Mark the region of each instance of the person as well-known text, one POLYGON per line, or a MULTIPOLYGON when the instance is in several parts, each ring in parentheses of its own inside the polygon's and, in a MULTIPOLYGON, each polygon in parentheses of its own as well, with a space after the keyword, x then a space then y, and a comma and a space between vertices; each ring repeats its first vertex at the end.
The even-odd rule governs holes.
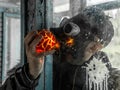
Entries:
POLYGON ((61 21, 60 26, 59 28, 52 28, 51 30, 61 42, 61 46, 60 50, 56 53, 54 55, 54 73, 53 80, 54 78, 53 85, 53 90, 118 90, 120 89, 119 85, 120 85, 118 81, 116 81, 119 78, 119 74, 120 75, 118 70, 114 69, 113 68, 105 52, 101 51, 101 49, 105 48, 111 41, 112 38, 114 34, 114 31, 113 26, 110 20, 110 17, 106 15, 105 14, 102 10, 102 9, 95 7, 89 7, 80 12, 79 14, 69 19, 66 18, 61 21), (71 37, 73 41, 73 42, 72 46, 67 43, 67 37, 71 37), (118 83, 115 86, 115 83, 113 85, 113 81, 118 83), (115 72, 119 73, 115 76, 115 75, 114 76, 115 72), (115 81, 115 77, 116 77, 116 80, 115 81))
MULTIPOLYGON (((37 84, 38 84, 38 80, 40 77, 44 63, 44 56, 54 53, 53 74, 53 89, 56 90, 112 90, 112 86, 111 82, 108 82, 109 80, 109 73, 112 69, 112 67, 106 54, 100 50, 105 47, 109 44, 114 34, 113 26, 109 19, 109 17, 104 14, 104 12, 97 8, 91 7, 93 8, 87 8, 79 13, 79 14, 69 19, 64 19, 61 23, 59 28, 50 28, 50 31, 55 35, 57 39, 60 43, 60 47, 56 52, 53 50, 48 52, 37 54, 36 54, 35 50, 35 46, 38 44, 42 37, 41 36, 37 37, 35 37, 36 35, 36 31, 33 31, 29 33, 28 34, 25 38, 25 46, 27 58, 28 63, 26 64, 22 67, 17 69, 15 73, 10 76, 9 77, 0 89, 5 90, 34 90, 37 84)), ((113 79, 114 78, 110 78, 112 81, 113 79)), ((118 89, 113 89, 116 90, 118 89)))

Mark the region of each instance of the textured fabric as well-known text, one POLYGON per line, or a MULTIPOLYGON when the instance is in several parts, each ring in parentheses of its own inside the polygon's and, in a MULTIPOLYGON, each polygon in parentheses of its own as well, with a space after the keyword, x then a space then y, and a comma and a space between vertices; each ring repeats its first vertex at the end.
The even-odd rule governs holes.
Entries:
POLYGON ((112 86, 111 88, 108 87, 111 86, 108 82, 108 78, 106 79, 105 79, 109 74, 110 69, 112 68, 110 63, 109 62, 109 61, 106 54, 102 52, 99 52, 97 53, 91 57, 89 61, 85 62, 84 64, 80 66, 81 65, 73 65, 66 62, 60 63, 58 63, 54 62, 54 84, 53 82, 54 90, 55 90, 112 90, 112 86), (105 80, 107 80, 106 83, 108 84, 105 84, 105 80), (100 84, 101 86, 99 86, 100 84), (101 87, 101 89, 99 88, 101 87))
POLYGON ((22 67, 18 68, 14 74, 10 75, 10 76, 5 82, 2 86, 1 88, 0 86, 0 90, 35 90, 36 85, 37 87, 39 76, 38 78, 34 80, 29 73, 28 64, 27 64, 22 67))

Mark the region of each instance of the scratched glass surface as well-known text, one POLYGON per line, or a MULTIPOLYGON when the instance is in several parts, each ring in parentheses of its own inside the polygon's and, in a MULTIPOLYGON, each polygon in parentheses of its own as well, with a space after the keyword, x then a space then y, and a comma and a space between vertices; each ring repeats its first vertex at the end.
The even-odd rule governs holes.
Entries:
MULTIPOLYGON (((112 65, 112 69, 115 68, 117 69, 113 70, 108 71, 106 68, 102 68, 106 65, 100 62, 97 62, 97 60, 95 57, 88 65, 87 63, 87 67, 82 67, 85 68, 87 72, 86 73, 86 86, 88 85, 87 89, 88 88, 90 90, 119 90, 120 88, 120 76, 120 59, 119 61, 120 55, 120 21, 120 0, 60 0, 54 0, 53 6, 54 4, 53 11, 53 27, 58 27, 63 17, 65 17, 69 18, 76 15, 82 10, 87 7, 87 8, 92 7, 98 7, 102 9, 103 9, 104 13, 109 17, 111 22, 112 22, 114 30, 114 35, 111 41, 108 46, 102 49, 107 55, 107 58, 108 56, 110 62, 108 63, 112 65), (92 70, 92 65, 95 65, 93 64, 97 64, 96 70, 92 70), (110 82, 115 84, 111 84, 111 87, 108 87, 106 83, 108 83, 109 82, 110 82), (118 79, 113 79, 116 78, 118 79)), ((110 85, 109 83, 108 85, 110 85)), ((86 90, 85 88, 84 90, 86 90)))
POLYGON ((21 22, 20 17, 20 0, 0 0, 0 12, 2 15, 1 17, 0 15, 1 21, 1 26, 0 26, 2 34, 0 35, 3 37, 0 37, 2 40, 2 45, 1 43, 2 50, 1 48, 0 54, 2 51, 2 57, 0 57, 0 86, 2 82, 3 84, 5 80, 15 69, 16 68, 20 65, 21 61, 21 29, 20 20, 21 22), (14 7, 14 11, 13 9, 14 7), (1 61, 2 59, 2 63, 1 61))

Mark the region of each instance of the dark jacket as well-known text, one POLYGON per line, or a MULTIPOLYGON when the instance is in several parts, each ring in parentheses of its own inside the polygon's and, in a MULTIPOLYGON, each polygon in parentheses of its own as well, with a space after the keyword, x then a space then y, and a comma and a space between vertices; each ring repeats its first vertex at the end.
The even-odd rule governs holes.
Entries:
POLYGON ((2 86, 1 88, 0 86, 0 90, 35 90, 35 88, 38 83, 39 76, 38 78, 34 80, 30 74, 29 75, 28 64, 27 64, 25 65, 24 66, 17 69, 14 74, 10 75, 9 77, 2 86))
MULTIPOLYGON (((108 85, 104 83, 107 83, 103 81, 102 84, 97 86, 97 84, 93 84, 96 82, 92 82, 95 81, 96 80, 98 81, 102 79, 102 78, 100 79, 98 78, 99 76, 104 78, 103 76, 107 76, 108 75, 103 75, 104 73, 103 72, 107 69, 109 72, 111 68, 111 64, 110 64, 108 59, 105 53, 101 52, 98 52, 90 58, 90 60, 86 62, 82 65, 73 65, 66 62, 60 63, 55 63, 54 61, 54 68, 53 85, 53 89, 56 90, 113 90, 110 88, 112 88, 110 84, 109 83, 108 81, 108 85), (89 77, 94 77, 91 79, 94 81, 91 81, 90 81, 89 77), (93 75, 90 75, 90 73, 86 73, 88 72, 92 72, 90 71, 94 71, 91 73, 93 75), (99 66, 102 62, 102 67, 99 67, 99 66), (104 87, 100 89, 97 89, 101 87, 104 87), (92 62, 94 61, 99 61, 97 62, 92 62), (106 69, 102 68, 105 67, 106 67, 106 69), (94 75, 98 75, 98 76, 94 76, 94 75), (96 58, 95 59, 95 60, 92 59, 96 58), (101 63, 98 62, 100 61, 101 63), (91 84, 91 89, 90 87, 91 84), (103 74, 101 74, 102 72, 103 74), (91 65, 93 66, 90 66, 91 65), (98 67, 100 68, 97 68, 98 67)), ((0 89, 1 90, 35 90, 35 88, 38 83, 39 76, 35 81, 32 77, 31 77, 28 71, 28 65, 24 65, 24 67, 20 68, 17 69, 16 72, 9 77, 4 84, 0 89)))
POLYGON ((54 62, 54 82, 53 87, 54 85, 54 90, 111 90, 110 87, 112 85, 109 85, 105 84, 110 82, 107 81, 109 76, 106 74, 104 72, 108 73, 108 75, 111 68, 111 65, 106 54, 103 52, 99 52, 97 53, 90 58, 90 60, 81 65, 73 65, 69 63, 65 62, 61 63, 58 63, 54 62), (101 84, 98 82, 102 82, 101 84), (110 89, 107 89, 108 88, 110 89))

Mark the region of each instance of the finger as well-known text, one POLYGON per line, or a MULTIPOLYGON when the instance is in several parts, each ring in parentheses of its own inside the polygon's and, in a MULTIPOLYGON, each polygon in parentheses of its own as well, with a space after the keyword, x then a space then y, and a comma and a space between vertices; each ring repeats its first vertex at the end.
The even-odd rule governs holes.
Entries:
POLYGON ((28 33, 26 37, 27 38, 29 38, 31 33, 33 33, 38 34, 39 30, 33 30, 29 32, 28 33))
POLYGON ((34 36, 34 32, 31 32, 25 37, 24 41, 26 49, 27 52, 29 50, 28 45, 28 44, 33 37, 34 36))
MULTIPOLYGON (((44 63, 44 56, 41 57, 41 59, 40 57, 38 61, 42 64, 44 63)), ((36 59, 36 61, 37 61, 37 60, 36 59)))
POLYGON ((29 47, 34 54, 35 52, 36 54, 35 49, 37 45, 40 41, 42 38, 42 36, 40 35, 34 39, 29 46, 29 47))
POLYGON ((53 50, 49 51, 41 53, 32 52, 32 54, 36 57, 36 61, 37 60, 42 57, 48 55, 52 54, 57 50, 53 50))
POLYGON ((32 31, 30 32, 29 32, 27 36, 26 36, 24 40, 26 49, 27 52, 29 49, 29 45, 35 37, 36 35, 36 31, 32 31))
POLYGON ((26 36, 24 40, 26 45, 27 44, 32 40, 30 39, 34 39, 33 38, 36 34, 35 35, 35 31, 30 32, 27 36, 26 36))
POLYGON ((34 39, 36 34, 37 34, 37 31, 35 30, 30 32, 29 32, 25 38, 25 40, 24 38, 25 44, 29 44, 30 41, 34 39))

